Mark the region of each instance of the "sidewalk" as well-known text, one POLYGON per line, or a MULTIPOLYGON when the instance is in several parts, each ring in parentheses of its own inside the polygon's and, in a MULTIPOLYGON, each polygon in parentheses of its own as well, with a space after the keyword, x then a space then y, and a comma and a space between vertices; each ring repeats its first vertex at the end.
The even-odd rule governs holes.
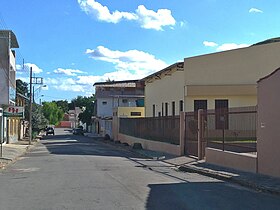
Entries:
POLYGON ((30 146, 28 140, 21 140, 17 142, 12 144, 7 144, 3 145, 3 153, 1 158, 0 156, 0 169, 4 169, 6 166, 15 161, 21 156, 24 154, 38 142, 36 141, 32 141, 32 143, 30 146))
MULTIPOLYGON (((228 168, 218 166, 206 163, 204 160, 198 162, 196 158, 185 156, 176 156, 168 154, 161 152, 152 151, 143 149, 139 150, 134 149, 130 146, 126 146, 122 144, 111 141, 107 141, 101 140, 101 141, 121 148, 126 149, 146 157, 149 158, 167 163, 172 165, 176 167, 179 171, 191 173, 196 173, 236 184, 259 191, 264 192, 280 195, 280 179, 264 175, 236 170, 228 168)), ((87 135, 89 137, 96 138, 96 136, 87 135)), ((100 137, 97 139, 101 139, 100 137)))

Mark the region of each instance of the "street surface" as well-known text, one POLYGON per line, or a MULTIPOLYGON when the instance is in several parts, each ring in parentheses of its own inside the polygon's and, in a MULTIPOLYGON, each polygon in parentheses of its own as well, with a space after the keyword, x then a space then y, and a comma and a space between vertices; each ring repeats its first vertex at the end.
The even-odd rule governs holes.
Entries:
POLYGON ((172 166, 159 161, 146 159, 130 152, 88 137, 74 135, 62 129, 55 129, 55 136, 48 136, 32 150, 6 169, 0 172, 0 210, 89 210, 93 209, 112 210, 140 209, 155 210, 198 209, 207 210, 218 209, 229 210, 244 209, 248 210, 280 209, 280 197, 247 189, 240 186, 227 183, 218 180, 193 173, 187 173, 176 171, 172 166))

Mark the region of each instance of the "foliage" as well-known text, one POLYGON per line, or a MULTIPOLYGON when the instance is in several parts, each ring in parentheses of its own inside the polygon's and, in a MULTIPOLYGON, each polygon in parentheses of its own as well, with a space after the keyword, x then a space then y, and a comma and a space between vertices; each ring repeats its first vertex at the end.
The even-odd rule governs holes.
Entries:
POLYGON ((28 83, 21 81, 23 80, 18 79, 17 78, 16 83, 17 92, 25 96, 29 95, 28 94, 28 83))
POLYGON ((79 114, 79 120, 88 125, 92 124, 91 123, 91 117, 94 115, 95 111, 94 106, 95 96, 93 95, 89 97, 85 97, 79 96, 77 98, 73 99, 69 105, 69 109, 74 109, 74 107, 79 107, 83 110, 84 110, 83 112, 79 114))
POLYGON ((43 102, 43 113, 46 118, 49 122, 49 124, 54 125, 58 125, 59 123, 63 118, 64 114, 63 110, 59 107, 57 105, 55 102, 43 102))
MULTIPOLYGON (((43 129, 48 124, 48 120, 45 117, 43 113, 42 106, 41 106, 37 104, 33 103, 32 106, 32 130, 34 131, 38 131, 43 129)), ((29 110, 27 107, 25 110, 26 119, 29 119, 29 110)))
POLYGON ((59 108, 65 113, 69 111, 68 102, 67 100, 57 100, 59 101, 54 101, 52 102, 56 103, 59 108))

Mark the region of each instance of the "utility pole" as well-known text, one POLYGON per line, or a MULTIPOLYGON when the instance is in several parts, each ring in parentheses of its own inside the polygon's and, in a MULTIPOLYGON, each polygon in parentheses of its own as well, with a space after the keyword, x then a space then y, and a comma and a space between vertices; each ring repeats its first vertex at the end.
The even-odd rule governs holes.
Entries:
POLYGON ((31 145, 32 137, 32 104, 34 101, 34 96, 33 98, 34 91, 34 89, 32 94, 32 90, 33 88, 32 85, 35 84, 43 84, 43 78, 41 77, 32 77, 32 67, 30 67, 30 93, 29 100, 30 104, 29 109, 29 145, 31 145))
POLYGON ((29 103, 30 103, 29 106, 29 145, 31 145, 32 137, 32 67, 30 67, 30 88, 29 103))

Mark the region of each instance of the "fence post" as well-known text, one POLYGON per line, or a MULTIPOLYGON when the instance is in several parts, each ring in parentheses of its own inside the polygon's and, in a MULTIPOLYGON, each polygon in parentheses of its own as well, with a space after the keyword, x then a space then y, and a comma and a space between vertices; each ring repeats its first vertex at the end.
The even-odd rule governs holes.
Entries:
POLYGON ((198 160, 202 160, 203 159, 202 154, 203 153, 202 148, 203 132, 203 109, 199 109, 198 112, 198 135, 197 133, 198 137, 198 160))
POLYGON ((185 116, 185 112, 180 112, 180 155, 184 155, 185 147, 185 131, 186 127, 185 122, 186 124, 185 116))

